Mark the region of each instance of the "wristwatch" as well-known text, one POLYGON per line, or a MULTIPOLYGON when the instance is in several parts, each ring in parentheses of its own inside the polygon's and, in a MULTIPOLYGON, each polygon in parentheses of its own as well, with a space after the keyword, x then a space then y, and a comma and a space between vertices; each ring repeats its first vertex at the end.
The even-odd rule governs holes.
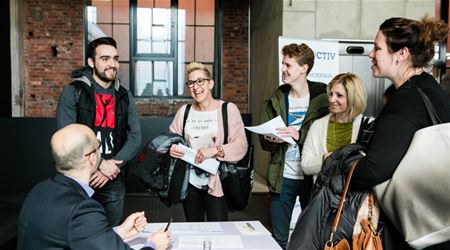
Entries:
POLYGON ((217 146, 216 148, 217 152, 216 156, 223 158, 225 155, 224 151, 222 147, 223 146, 217 146))

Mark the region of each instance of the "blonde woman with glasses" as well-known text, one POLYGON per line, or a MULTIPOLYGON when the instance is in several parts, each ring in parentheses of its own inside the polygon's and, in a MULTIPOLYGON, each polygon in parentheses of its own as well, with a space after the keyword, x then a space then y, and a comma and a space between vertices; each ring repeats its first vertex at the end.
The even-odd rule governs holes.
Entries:
MULTIPOLYGON (((232 103, 228 103, 227 107, 228 123, 228 142, 224 145, 224 131, 222 117, 222 105, 225 101, 214 99, 212 92, 215 83, 211 76, 210 72, 202 63, 192 62, 187 67, 187 80, 186 84, 194 101, 191 105, 184 105, 178 110, 170 127, 170 131, 178 134, 183 135, 193 149, 198 150, 195 159, 198 164, 209 158, 215 158, 220 161, 235 162, 243 158, 247 150, 247 140, 241 115, 236 105, 232 103), (187 116, 185 117, 187 107, 189 107, 187 116)), ((204 221, 206 216, 207 221, 228 221, 228 215, 227 206, 219 176, 219 173, 215 174, 209 174, 193 166, 190 170, 188 195, 183 204, 185 216, 188 222, 193 222, 204 221)), ((185 155, 173 144, 170 149, 170 155, 175 158, 181 158, 185 155)))

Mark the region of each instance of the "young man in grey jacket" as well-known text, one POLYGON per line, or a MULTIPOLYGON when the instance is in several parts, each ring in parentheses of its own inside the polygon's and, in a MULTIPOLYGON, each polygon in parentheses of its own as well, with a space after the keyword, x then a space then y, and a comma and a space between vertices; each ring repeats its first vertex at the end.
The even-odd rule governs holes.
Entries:
POLYGON ((57 127, 61 128, 69 124, 78 123, 86 125, 92 129, 101 143, 101 150, 102 162, 90 182, 91 187, 95 188, 94 199, 101 203, 107 212, 107 216, 112 226, 118 225, 122 217, 125 191, 123 171, 125 164, 135 156, 141 144, 141 131, 139 121, 137 117, 135 104, 132 94, 122 86, 117 78, 119 67, 119 58, 115 39, 108 37, 103 37, 91 41, 87 48, 87 67, 76 70, 71 74, 75 81, 65 87, 59 99, 57 110, 57 127))

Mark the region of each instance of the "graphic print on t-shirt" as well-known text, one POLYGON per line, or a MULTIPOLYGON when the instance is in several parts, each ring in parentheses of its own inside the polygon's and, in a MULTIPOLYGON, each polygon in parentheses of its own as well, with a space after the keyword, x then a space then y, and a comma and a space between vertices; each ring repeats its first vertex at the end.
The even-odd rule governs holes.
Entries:
POLYGON ((301 126, 303 122, 304 118, 306 114, 306 111, 295 111, 293 112, 288 114, 288 126, 293 126, 297 128, 295 129, 299 129, 301 126))
POLYGON ((97 138, 101 140, 102 144, 101 148, 102 156, 106 158, 111 158, 113 151, 114 147, 113 142, 112 133, 115 127, 115 112, 116 100, 115 96, 103 93, 95 93, 96 107, 96 112, 94 124, 94 129, 96 133, 97 138))
MULTIPOLYGON (((196 111, 195 109, 191 109, 187 118, 185 128, 185 134, 189 143, 191 148, 196 149, 213 147, 217 136, 218 118, 218 114, 217 109, 210 111, 196 111)), ((208 184, 208 179, 205 174, 206 173, 201 173, 197 170, 191 168, 189 175, 189 183, 200 189, 208 184)))
POLYGON ((185 134, 191 138, 200 138, 209 135, 209 137, 206 144, 202 143, 198 145, 194 143, 195 145, 190 144, 192 148, 197 149, 201 147, 210 147, 213 145, 206 145, 211 141, 211 137, 214 142, 217 131, 217 110, 207 111, 201 111, 201 112, 191 109, 187 118, 185 128, 185 134))
MULTIPOLYGON (((302 98, 295 98, 289 97, 288 120, 288 126, 293 127, 299 131, 302 125, 308 108, 309 102, 309 95, 302 98)), ((296 179, 303 178, 303 173, 300 166, 300 152, 297 145, 289 145, 289 146, 285 154, 285 164, 283 176, 292 179, 296 179)))

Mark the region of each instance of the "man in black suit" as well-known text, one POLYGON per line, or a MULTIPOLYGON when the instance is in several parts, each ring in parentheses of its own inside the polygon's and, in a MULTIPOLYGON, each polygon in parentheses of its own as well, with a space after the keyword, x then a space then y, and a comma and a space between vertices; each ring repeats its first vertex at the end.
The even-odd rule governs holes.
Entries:
MULTIPOLYGON (((57 131, 51 138, 51 146, 56 168, 59 173, 55 176, 36 185, 28 195, 24 202, 19 216, 18 245, 18 250, 27 249, 132 249, 123 240, 131 237, 143 230, 147 222, 143 212, 137 212, 132 214, 119 226, 112 228, 109 224, 103 207, 96 201, 90 198, 95 191, 88 185, 90 180, 100 164, 99 142, 91 129, 84 125, 72 124, 57 131)), ((149 236, 143 249, 166 250, 170 241, 170 233, 162 231, 149 236)))

